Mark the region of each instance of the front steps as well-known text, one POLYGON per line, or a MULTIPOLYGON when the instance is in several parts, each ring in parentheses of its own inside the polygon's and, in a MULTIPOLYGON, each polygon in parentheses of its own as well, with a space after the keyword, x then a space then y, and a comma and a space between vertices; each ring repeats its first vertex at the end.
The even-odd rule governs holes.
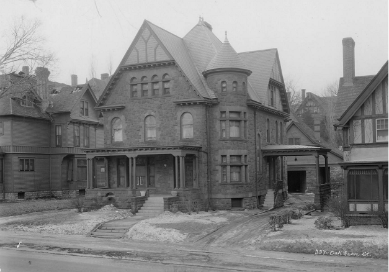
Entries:
POLYGON ((133 219, 135 218, 132 217, 128 218, 104 223, 101 225, 96 229, 90 233, 91 238, 92 237, 101 238, 105 238, 118 239, 124 237, 124 236, 132 226, 138 222, 140 220, 135 220, 133 219))
POLYGON ((149 196, 145 203, 143 205, 136 214, 136 216, 151 217, 157 216, 162 213, 164 212, 164 200, 162 196, 149 196))
POLYGON ((267 192, 263 206, 266 209, 272 209, 274 206, 274 190, 272 189, 268 189, 267 192))

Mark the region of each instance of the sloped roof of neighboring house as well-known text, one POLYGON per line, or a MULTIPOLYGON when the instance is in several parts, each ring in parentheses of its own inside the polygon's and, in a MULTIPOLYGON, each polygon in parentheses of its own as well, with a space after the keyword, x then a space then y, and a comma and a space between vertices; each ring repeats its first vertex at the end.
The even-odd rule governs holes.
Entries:
POLYGON ((68 86, 63 88, 58 94, 51 94, 50 96, 52 103, 53 101, 53 106, 48 108, 47 111, 51 113, 71 112, 71 111, 76 104, 78 108, 78 103, 88 90, 96 102, 96 98, 88 83, 82 85, 78 85, 75 87, 68 86))
POLYGON ((96 78, 92 78, 92 79, 88 81, 88 85, 89 84, 97 99, 100 97, 108 83, 109 79, 103 80, 96 78))
POLYGON ((382 67, 380 70, 370 81, 354 100, 350 102, 348 107, 342 112, 341 113, 338 119, 339 120, 339 124, 340 126, 345 125, 356 112, 370 96, 381 82, 388 76, 388 60, 382 67))
POLYGON ((319 140, 315 137, 315 134, 313 130, 308 126, 298 117, 292 113, 290 115, 291 119, 290 123, 287 126, 286 132, 287 131, 294 125, 312 142, 312 144, 321 146, 328 149, 331 149, 330 153, 331 153, 340 158, 343 159, 343 155, 342 151, 339 150, 338 147, 333 144, 326 141, 321 137, 319 140))
POLYGON ((323 109, 325 113, 329 114, 330 112, 334 110, 334 106, 335 106, 337 100, 337 96, 323 96, 325 97, 319 96, 311 92, 308 92, 304 100, 305 101, 302 101, 296 112, 299 112, 305 105, 307 100, 311 99, 315 100, 319 106, 323 109))
POLYGON ((339 84, 338 97, 335 109, 335 114, 336 118, 339 118, 366 87, 374 77, 374 75, 369 75, 367 76, 362 76, 354 77, 353 84, 353 86, 343 86, 343 81, 344 81, 343 77, 339 79, 339 84))

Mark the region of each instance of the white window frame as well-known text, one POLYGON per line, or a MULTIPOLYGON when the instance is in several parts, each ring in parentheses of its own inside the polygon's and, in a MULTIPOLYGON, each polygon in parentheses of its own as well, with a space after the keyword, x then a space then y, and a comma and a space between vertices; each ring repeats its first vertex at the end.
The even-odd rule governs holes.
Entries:
POLYGON ((384 140, 379 140, 378 137, 378 132, 379 130, 382 131, 388 130, 388 129, 387 125, 385 129, 385 120, 388 120, 388 118, 378 118, 380 119, 376 119, 376 142, 388 142, 388 139, 384 140), (378 129, 378 121, 381 121, 379 120, 383 120, 384 124, 384 128, 383 129, 378 129))

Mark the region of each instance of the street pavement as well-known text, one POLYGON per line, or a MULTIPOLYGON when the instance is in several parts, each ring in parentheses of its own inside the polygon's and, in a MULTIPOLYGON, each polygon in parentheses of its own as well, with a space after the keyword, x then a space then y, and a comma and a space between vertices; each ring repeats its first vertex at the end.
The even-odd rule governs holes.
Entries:
POLYGON ((387 260, 366 258, 328 256, 309 254, 301 254, 231 248, 225 247, 221 248, 211 247, 206 248, 192 245, 148 242, 119 239, 104 239, 75 235, 53 235, 12 231, 0 231, 0 266, 1 272, 8 271, 80 271, 138 271, 355 271, 388 271, 387 260), (29 261, 37 266, 30 265, 29 261))

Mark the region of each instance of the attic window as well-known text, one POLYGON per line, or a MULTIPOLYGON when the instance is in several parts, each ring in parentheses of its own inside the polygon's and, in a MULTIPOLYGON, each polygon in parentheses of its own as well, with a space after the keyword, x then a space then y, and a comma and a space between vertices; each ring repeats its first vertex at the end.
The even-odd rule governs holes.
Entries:
POLYGON ((85 101, 81 101, 80 104, 80 112, 81 116, 89 116, 88 104, 89 103, 85 101))
POLYGON ((24 95, 22 98, 21 102, 21 106, 28 107, 33 107, 33 103, 29 98, 28 96, 24 95))

